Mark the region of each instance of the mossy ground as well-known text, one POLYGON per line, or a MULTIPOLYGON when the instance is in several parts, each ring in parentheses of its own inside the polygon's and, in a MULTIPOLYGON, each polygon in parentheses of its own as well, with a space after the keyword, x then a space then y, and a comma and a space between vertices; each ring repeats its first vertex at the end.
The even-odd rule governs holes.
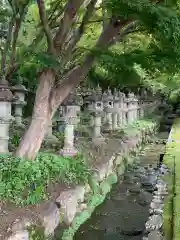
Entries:
POLYGON ((164 227, 165 239, 168 240, 172 239, 175 240, 179 240, 180 238, 180 160, 179 162, 180 156, 180 118, 175 120, 172 128, 170 133, 166 148, 166 153, 164 157, 164 162, 169 168, 171 172, 165 179, 168 185, 168 187, 169 193, 167 199, 166 197, 164 212, 164 227))

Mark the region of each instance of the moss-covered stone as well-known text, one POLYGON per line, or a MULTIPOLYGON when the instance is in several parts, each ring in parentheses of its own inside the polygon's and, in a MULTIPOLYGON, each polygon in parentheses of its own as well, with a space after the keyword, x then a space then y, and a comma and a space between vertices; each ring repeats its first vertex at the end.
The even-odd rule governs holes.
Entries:
POLYGON ((169 168, 171 172, 168 177, 165 178, 166 181, 168 185, 168 189, 169 193, 165 201, 164 216, 163 214, 164 220, 164 232, 167 240, 173 239, 174 240, 179 240, 180 238, 180 163, 179 159, 180 153, 179 151, 180 147, 180 119, 176 119, 174 122, 173 126, 169 135, 169 138, 166 147, 166 153, 164 157, 164 162, 169 168))
POLYGON ((99 193, 99 189, 100 190, 98 182, 96 178, 92 176, 89 176, 88 183, 93 193, 95 194, 99 193))

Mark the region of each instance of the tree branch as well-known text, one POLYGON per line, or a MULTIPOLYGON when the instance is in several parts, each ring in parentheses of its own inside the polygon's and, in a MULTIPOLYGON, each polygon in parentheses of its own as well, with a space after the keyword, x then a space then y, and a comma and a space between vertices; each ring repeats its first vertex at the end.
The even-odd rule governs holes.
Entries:
POLYGON ((69 56, 73 49, 79 41, 81 38, 84 32, 86 24, 88 23, 89 19, 90 18, 92 14, 94 9, 97 2, 97 0, 91 0, 88 5, 86 11, 82 20, 81 24, 75 32, 71 39, 67 45, 65 52, 66 57, 69 56))
MULTIPOLYGON (((93 64, 95 59, 95 55, 93 53, 89 53, 86 57, 82 64, 77 66, 66 74, 65 75, 57 86, 52 90, 51 99, 51 107, 53 107, 55 112, 57 108, 68 95, 72 90, 75 87, 80 83, 80 81, 84 80, 86 76, 93 64)), ((129 20, 119 21, 115 20, 117 19, 112 18, 111 20, 104 30, 101 34, 98 40, 94 49, 99 48, 99 47, 104 48, 108 47, 109 42, 118 34, 121 29, 127 25, 130 21, 129 20)))
POLYGON ((10 47, 12 34, 14 23, 14 15, 13 15, 9 23, 8 31, 7 36, 6 42, 3 52, 2 56, 1 65, 2 76, 5 76, 6 74, 6 58, 9 47, 10 47))
POLYGON ((25 8, 22 8, 21 12, 20 13, 20 17, 18 18, 16 18, 15 23, 15 27, 13 33, 12 48, 10 59, 10 67, 13 67, 15 58, 16 50, 16 46, 19 33, 19 32, 21 25, 22 22, 25 14, 25 8))
POLYGON ((133 21, 129 23, 119 34, 110 41, 109 46, 110 47, 115 44, 122 41, 127 34, 131 33, 136 29, 138 25, 138 21, 133 21))
POLYGON ((69 32, 69 30, 74 22, 74 20, 76 16, 79 9, 84 2, 86 0, 69 0, 67 4, 66 5, 65 9, 64 16, 61 20, 59 28, 54 38, 54 46, 58 53, 59 52, 60 52, 62 48, 63 44, 64 43, 69 32))
POLYGON ((45 6, 44 4, 44 0, 37 0, 38 10, 39 8, 39 13, 43 29, 46 36, 48 48, 48 52, 54 55, 55 55, 55 51, 53 43, 53 39, 52 35, 51 30, 48 24, 48 20, 46 14, 45 6))

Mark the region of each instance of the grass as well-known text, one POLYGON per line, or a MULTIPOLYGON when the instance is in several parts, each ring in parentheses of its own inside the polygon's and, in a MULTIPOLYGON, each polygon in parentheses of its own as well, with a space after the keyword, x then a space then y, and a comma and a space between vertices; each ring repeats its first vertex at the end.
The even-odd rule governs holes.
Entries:
POLYGON ((29 161, 9 155, 0 155, 0 201, 8 201, 16 204, 17 205, 21 205, 36 204, 43 200, 48 198, 46 190, 49 183, 57 182, 61 183, 72 184, 76 184, 85 183, 88 181, 88 177, 90 173, 88 168, 83 160, 82 156, 78 156, 74 159, 66 157, 62 157, 54 154, 39 153, 35 161, 29 161))
POLYGON ((174 122, 172 129, 169 136, 169 140, 166 147, 166 153, 164 157, 164 161, 166 165, 167 164, 171 171, 171 174, 164 180, 166 180, 168 184, 169 194, 167 198, 166 197, 164 212, 164 225, 165 239, 168 240, 172 239, 173 240, 179 240, 180 238, 180 160, 179 162, 180 154, 180 119, 176 119, 174 122))

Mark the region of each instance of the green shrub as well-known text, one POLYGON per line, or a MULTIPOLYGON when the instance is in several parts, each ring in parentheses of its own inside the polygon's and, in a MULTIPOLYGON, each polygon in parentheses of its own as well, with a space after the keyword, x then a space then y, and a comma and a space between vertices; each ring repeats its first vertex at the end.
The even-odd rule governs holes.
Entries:
POLYGON ((58 155, 50 154, 40 153, 37 157, 35 161, 29 161, 8 155, 0 155, 0 200, 7 200, 16 204, 26 205, 27 204, 35 204, 48 197, 46 191, 48 184, 56 181, 65 183, 70 184, 77 184, 84 183, 88 181, 88 177, 90 173, 86 165, 81 156, 78 156, 74 159, 66 157, 56 156, 58 155))

